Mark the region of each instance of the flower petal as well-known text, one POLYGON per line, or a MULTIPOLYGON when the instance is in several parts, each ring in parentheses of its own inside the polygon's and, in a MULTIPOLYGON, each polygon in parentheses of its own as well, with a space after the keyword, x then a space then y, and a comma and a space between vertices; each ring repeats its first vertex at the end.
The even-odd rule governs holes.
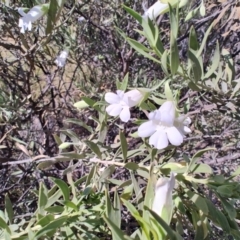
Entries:
POLYGON ((121 112, 120 115, 120 119, 124 122, 128 122, 130 118, 130 111, 128 107, 124 107, 121 112))
POLYGON ((163 130, 159 130, 157 131, 151 136, 149 140, 149 144, 154 146, 155 148, 159 149, 163 149, 167 147, 168 145, 168 140, 166 132, 162 131, 163 130))
POLYGON ((153 201, 152 210, 154 211, 161 216, 162 214, 162 210, 165 206, 169 212, 171 209, 173 204, 172 197, 172 192, 175 185, 175 177, 173 173, 171 171, 170 179, 168 178, 162 178, 158 179, 157 183, 156 183, 154 200, 153 201))
POLYGON ((123 99, 125 93, 123 92, 125 91, 119 90, 116 91, 118 96, 119 96, 120 99, 123 99))
POLYGON ((149 113, 148 117, 151 121, 152 120, 156 122, 156 124, 160 122, 161 120, 161 114, 159 110, 159 109, 152 112, 149 113))
POLYGON ((41 6, 34 6, 27 14, 28 18, 33 22, 37 20, 43 16, 44 15, 44 11, 43 13, 41 6))
POLYGON ((23 8, 18 8, 18 12, 21 16, 25 16, 26 14, 23 10, 23 8))
POLYGON ((111 104, 118 104, 119 103, 121 99, 120 98, 117 94, 110 92, 109 92, 105 94, 105 101, 111 104))
POLYGON ((129 91, 125 93, 125 97, 126 95, 129 99, 129 106, 131 107, 135 106, 140 102, 143 97, 143 95, 139 90, 135 89, 130 91, 129 91))
POLYGON ((175 107, 174 102, 170 101, 167 101, 162 104, 162 105, 159 109, 161 116, 161 120, 162 124, 168 126, 172 126, 174 122, 175 116, 175 107))
POLYGON ((122 106, 118 104, 112 104, 110 105, 106 108, 106 112, 111 116, 118 116, 121 112, 122 110, 122 106))
POLYGON ((152 135, 156 130, 156 126, 157 128, 156 124, 153 123, 153 121, 148 121, 144 123, 139 126, 138 131, 138 136, 141 137, 148 137, 152 135))
POLYGON ((147 17, 152 20, 153 19, 154 19, 160 15, 164 10, 168 8, 168 4, 161 3, 159 0, 154 4, 144 13, 143 17, 145 18, 147 17))
POLYGON ((172 145, 177 146, 181 145, 183 141, 183 137, 182 135, 177 128, 173 126, 173 127, 166 128, 167 138, 168 136, 169 141, 172 145))
POLYGON ((187 134, 192 132, 191 129, 186 126, 184 126, 183 131, 185 131, 183 132, 187 134))

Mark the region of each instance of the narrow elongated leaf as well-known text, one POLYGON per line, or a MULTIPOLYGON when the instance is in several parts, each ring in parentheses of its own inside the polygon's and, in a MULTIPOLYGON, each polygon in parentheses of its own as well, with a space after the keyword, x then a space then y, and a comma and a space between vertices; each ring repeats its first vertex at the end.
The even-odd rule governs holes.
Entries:
POLYGON ((98 146, 98 145, 91 141, 85 141, 85 142, 88 146, 98 157, 98 158, 102 159, 102 155, 98 146))
POLYGON ((189 48, 195 51, 197 51, 199 48, 199 46, 197 38, 196 32, 193 26, 192 26, 190 30, 189 39, 189 48))
POLYGON ((219 44, 217 40, 217 44, 214 55, 212 59, 212 64, 211 66, 205 75, 204 78, 208 78, 215 72, 219 65, 220 59, 220 53, 219 44))
POLYGON ((58 1, 56 0, 50 0, 49 11, 48 9, 47 20, 47 26, 45 31, 46 33, 46 35, 51 33, 54 27, 56 20, 56 16, 58 8, 58 1))
POLYGON ((175 15, 171 6, 172 5, 169 5, 170 17, 171 32, 170 35, 170 63, 171 73, 174 75, 177 71, 180 63, 179 59, 179 55, 177 43, 176 38, 177 40, 178 30, 178 16, 175 15))
POLYGON ((97 165, 95 164, 91 169, 87 177, 85 185, 87 186, 90 185, 91 182, 93 177, 94 177, 96 170, 97 165))
POLYGON ((234 220, 236 218, 237 214, 237 213, 234 206, 222 197, 220 195, 219 197, 222 203, 224 208, 228 214, 229 218, 232 220, 234 220))
POLYGON ((188 54, 188 56, 191 61, 191 70, 193 74, 194 80, 195 84, 196 83, 201 79, 202 75, 202 68, 201 64, 199 60, 196 56, 195 52, 193 52, 193 51, 189 49, 188 54))
POLYGON ((203 39, 200 47, 198 51, 196 56, 197 58, 201 56, 203 50, 206 44, 207 39, 211 31, 214 24, 213 22, 209 27, 205 34, 204 33, 204 38, 203 39))
POLYGON ((61 190, 65 201, 69 200, 70 192, 68 185, 62 180, 60 179, 56 179, 52 178, 52 179, 54 182, 60 189, 61 190))
POLYGON ((44 215, 44 208, 45 208, 48 201, 47 192, 47 190, 42 182, 41 181, 40 186, 38 200, 38 208, 39 214, 44 215))
POLYGON ((54 220, 50 223, 45 226, 38 231, 37 232, 35 235, 34 239, 38 239, 43 236, 44 236, 48 233, 59 228, 65 223, 63 222, 66 222, 68 218, 68 216, 63 216, 61 217, 60 217, 54 220))
POLYGON ((215 148, 208 148, 201 150, 196 153, 192 158, 188 166, 188 172, 189 170, 189 169, 193 169, 193 165, 196 164, 196 163, 203 154, 208 151, 215 150, 215 148))
POLYGON ((7 193, 5 196, 5 208, 6 216, 8 217, 8 221, 9 221, 11 225, 12 223, 12 222, 14 214, 11 201, 7 193))
POLYGON ((128 81, 129 73, 127 73, 124 77, 123 82, 122 80, 121 87, 120 86, 119 90, 126 91, 128 85, 128 81))
POLYGON ((126 39, 131 46, 133 48, 138 52, 145 57, 150 58, 148 59, 152 60, 157 63, 161 64, 161 62, 155 58, 151 56, 151 55, 146 52, 147 51, 149 51, 149 49, 148 49, 140 43, 132 39, 128 38, 126 39))
POLYGON ((200 217, 197 212, 192 210, 191 213, 192 218, 195 232, 194 240, 200 240, 204 239, 204 231, 202 223, 200 217))
POLYGON ((81 121, 78 119, 66 119, 65 122, 70 123, 72 123, 82 127, 89 131, 90 133, 94 133, 93 132, 92 128, 82 121, 81 121))
POLYGON ((117 188, 114 193, 114 199, 113 208, 115 216, 115 223, 117 227, 121 228, 121 205, 120 200, 117 190, 117 188))
POLYGON ((132 172, 130 172, 131 178, 133 185, 137 201, 138 207, 139 210, 143 210, 143 206, 144 202, 143 203, 144 198, 143 200, 143 196, 142 192, 134 175, 132 172))
POLYGON ((140 15, 132 9, 124 5, 123 6, 124 10, 125 10, 134 18, 141 24, 142 22, 142 16, 140 15))
POLYGON ((120 132, 120 139, 122 152, 124 161, 126 161, 127 157, 127 151, 128 145, 124 134, 121 130, 120 132))
POLYGON ((5 229, 10 235, 11 233, 11 231, 9 227, 3 218, 0 216, 0 228, 5 229))
POLYGON ((205 201, 205 199, 198 194, 193 192, 189 190, 186 191, 186 192, 189 198, 197 207, 199 209, 205 214, 207 215, 208 213, 208 207, 205 201))
POLYGON ((216 207, 210 200, 206 199, 205 198, 206 204, 207 202, 209 212, 208 217, 210 219, 216 224, 220 226, 222 229, 228 233, 230 232, 230 227, 228 222, 226 218, 223 213, 216 208, 216 207))
POLYGON ((114 238, 114 240, 134 240, 131 238, 126 236, 116 225, 113 221, 106 216, 104 214, 103 218, 105 222, 106 222, 108 226, 111 230, 112 234, 114 238))
POLYGON ((168 226, 166 222, 156 213, 147 207, 146 208, 150 213, 153 217, 153 218, 157 220, 157 221, 160 225, 166 232, 169 238, 169 239, 174 240, 178 240, 178 238, 176 234, 171 228, 172 227, 168 226))

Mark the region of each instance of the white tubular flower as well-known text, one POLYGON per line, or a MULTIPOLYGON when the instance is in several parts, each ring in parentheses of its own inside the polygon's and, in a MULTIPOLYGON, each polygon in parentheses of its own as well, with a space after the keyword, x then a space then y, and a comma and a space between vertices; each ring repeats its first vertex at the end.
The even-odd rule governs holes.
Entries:
POLYGON ((178 146, 182 144, 184 136, 184 134, 189 132, 190 128, 185 128, 185 124, 187 124, 186 119, 180 117, 175 119, 175 106, 174 102, 170 101, 166 101, 159 109, 154 111, 149 114, 149 120, 141 125, 138 129, 138 136, 143 137, 148 137, 150 136, 149 140, 149 144, 153 146, 158 149, 163 149, 168 146, 169 142, 173 145, 178 146))
POLYGON ((68 56, 68 51, 64 50, 65 51, 62 51, 55 61, 55 63, 56 63, 58 67, 64 67, 64 66, 66 62, 66 60, 68 56))
POLYGON ((140 101, 143 96, 140 91, 136 90, 132 90, 126 93, 123 92, 125 91, 117 90, 117 94, 110 92, 105 94, 105 101, 109 103, 110 104, 106 109, 107 113, 111 116, 117 116, 119 115, 121 120, 124 122, 128 122, 130 118, 130 108, 137 105, 140 101))
POLYGON ((158 180, 155 187, 155 194, 152 206, 152 210, 162 217, 163 217, 163 210, 164 208, 165 210, 164 212, 168 214, 168 215, 172 215, 173 202, 172 197, 172 192, 175 185, 175 177, 173 173, 171 171, 170 178, 162 178, 158 179, 158 180))
POLYGON ((189 117, 182 115, 179 116, 179 117, 174 120, 174 125, 179 131, 182 134, 183 138, 186 134, 191 133, 191 129, 188 127, 191 123, 191 119, 189 117))
POLYGON ((27 13, 25 13, 22 8, 18 8, 18 13, 23 17, 19 19, 19 27, 21 28, 20 32, 23 33, 25 33, 26 30, 31 31, 32 27, 32 23, 36 21, 44 15, 44 11, 42 10, 42 6, 35 6, 27 13))
POLYGON ((143 16, 143 18, 147 18, 147 17, 152 20, 155 19, 164 11, 169 8, 168 4, 164 3, 163 3, 159 0, 154 4, 150 7, 150 8, 146 10, 143 16))

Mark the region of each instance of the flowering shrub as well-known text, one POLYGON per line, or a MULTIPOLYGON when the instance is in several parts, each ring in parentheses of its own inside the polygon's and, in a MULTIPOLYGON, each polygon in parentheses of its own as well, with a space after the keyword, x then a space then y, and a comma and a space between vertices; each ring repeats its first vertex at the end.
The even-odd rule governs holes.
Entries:
MULTIPOLYGON (((193 239, 208 239, 216 229, 239 240, 239 215, 238 202, 240 198, 240 185, 236 178, 240 173, 239 167, 224 175, 219 173, 205 160, 219 151, 214 148, 200 147, 190 141, 196 137, 196 132, 202 130, 196 116, 203 110, 190 109, 194 103, 205 101, 214 105, 212 109, 227 116, 238 115, 239 80, 234 78, 233 61, 225 48, 221 50, 217 42, 212 53, 205 51, 207 39, 216 22, 209 25, 201 39, 193 27, 189 28, 186 54, 179 46, 180 17, 187 22, 196 14, 205 15, 205 5, 203 0, 197 7, 188 12, 188 1, 158 1, 141 14, 127 6, 123 6, 129 22, 137 22, 134 28, 128 27, 124 29, 116 28, 116 39, 106 29, 119 17, 119 5, 115 6, 115 15, 108 19, 103 18, 105 26, 95 27, 96 34, 106 33, 104 40, 108 37, 115 47, 116 55, 109 62, 107 47, 106 56, 98 56, 91 57, 93 68, 98 68, 101 61, 103 66, 110 62, 117 65, 122 62, 121 73, 109 84, 105 78, 103 84, 95 88, 98 82, 93 83, 90 76, 87 88, 78 92, 76 102, 72 84, 77 90, 86 75, 77 75, 78 71, 84 67, 86 59, 79 61, 78 50, 84 57, 99 48, 98 44, 90 44, 92 31, 91 27, 97 24, 84 13, 90 3, 68 3, 64 1, 50 0, 48 4, 42 1, 29 8, 27 13, 21 8, 12 15, 19 32, 16 40, 21 42, 22 46, 14 45, 17 52, 11 62, 2 61, 5 88, 0 95, 1 124, 16 124, 0 139, 1 143, 6 139, 14 140, 14 146, 29 158, 16 160, 5 163, 20 166, 9 178, 7 182, 20 183, 29 171, 36 186, 21 196, 29 195, 27 203, 12 198, 16 193, 9 188, 4 198, 4 210, 0 210, 0 239, 141 239, 145 240, 160 239, 182 239, 187 236, 193 239), (161 72, 161 77, 144 77, 144 68, 140 69, 136 78, 129 64, 132 56, 143 59, 143 63, 154 63, 151 67, 161 72), (62 105, 56 106, 58 97, 65 103, 71 113, 79 111, 81 117, 66 119, 62 127, 55 130, 51 120, 56 114, 63 113, 62 105), (33 116, 35 132, 43 132, 38 141, 40 146, 37 153, 35 141, 23 142, 25 131, 21 124, 33 116), (159 27, 157 18, 165 12, 167 17, 168 35, 159 27), (45 171, 65 163, 64 168, 51 175, 44 175, 45 171), (34 99, 35 83, 42 80, 39 89, 39 96, 34 99), (20 81, 12 82, 12 73, 15 69, 20 81), (17 89, 27 95, 7 93, 17 89), (26 163, 33 165, 31 171, 22 165, 26 163), (9 135, 17 130, 20 138, 9 135), (21 222, 22 213, 25 209, 28 213, 21 222), (85 54, 84 49, 90 45, 92 50, 85 54), (69 96, 65 100, 60 97, 65 93, 69 96), (45 115, 49 115, 48 121, 42 121, 45 115), (76 130, 75 125, 80 126, 81 132, 76 130), (54 139, 55 145, 51 144, 50 139, 54 139), (38 71, 45 73, 39 77, 38 71), (128 55, 122 55, 129 49, 128 55), (51 105, 50 111, 45 110, 51 105), (16 108, 18 114, 13 114, 16 108), (116 56, 120 58, 117 63, 116 56), (24 173, 19 177, 19 172, 24 173)), ((8 148, 8 142, 3 142, 1 149, 8 148)), ((202 114, 202 128, 206 128, 205 120, 202 114)), ((96 0, 91 7, 98 9, 96 0)), ((101 73, 109 70, 103 67, 101 73)), ((58 114, 56 121, 62 120, 58 114)))

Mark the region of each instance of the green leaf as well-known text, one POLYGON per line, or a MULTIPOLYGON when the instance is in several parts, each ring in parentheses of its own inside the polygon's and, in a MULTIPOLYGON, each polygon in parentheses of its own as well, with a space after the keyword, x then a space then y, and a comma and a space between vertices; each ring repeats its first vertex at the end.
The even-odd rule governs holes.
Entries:
POLYGON ((167 101, 173 101, 174 100, 172 92, 169 85, 169 81, 166 81, 165 84, 165 94, 167 101))
POLYGON ((162 55, 161 60, 161 65, 162 69, 166 75, 170 74, 168 72, 168 64, 169 66, 168 57, 168 50, 165 50, 162 55))
POLYGON ((4 229, 8 232, 7 233, 11 234, 11 231, 4 219, 0 216, 0 228, 4 229))
POLYGON ((58 229, 67 221, 68 217, 69 216, 63 216, 61 217, 60 217, 54 220, 50 223, 45 226, 38 231, 37 232, 35 235, 34 239, 38 239, 43 236, 44 236, 48 233, 53 231, 56 232, 57 232, 57 228, 58 229))
POLYGON ((120 228, 121 230, 121 205, 120 200, 117 189, 115 189, 114 196, 113 210, 114 212, 115 218, 115 222, 116 226, 120 228))
POLYGON ((102 155, 98 146, 98 145, 91 141, 86 140, 85 142, 90 149, 97 155, 99 159, 102 159, 102 155))
POLYGON ((14 214, 11 201, 7 193, 5 196, 5 214, 8 218, 9 223, 12 224, 12 222, 14 214))
POLYGON ((211 67, 208 70, 204 77, 206 79, 208 78, 215 72, 219 65, 220 59, 220 55, 219 44, 217 40, 217 44, 214 55, 212 59, 212 63, 211 67))
POLYGON ((120 139, 122 152, 124 161, 126 161, 127 157, 127 151, 128 145, 124 134, 121 130, 120 132, 120 139))
POLYGON ((212 174, 213 172, 211 167, 207 164, 194 164, 194 166, 193 164, 189 170, 190 172, 195 173, 207 173, 212 174))
POLYGON ((48 224, 53 220, 54 220, 54 216, 51 214, 47 214, 49 215, 44 216, 38 221, 37 221, 36 225, 41 225, 42 227, 47 225, 48 224))
POLYGON ((46 35, 47 35, 51 33, 54 27, 56 21, 56 17, 58 8, 58 1, 56 0, 50 0, 49 10, 48 11, 47 18, 47 22, 46 31, 45 29, 46 35))
POLYGON ((102 112, 99 106, 95 104, 97 103, 96 102, 90 98, 83 96, 82 99, 84 101, 91 107, 100 112, 102 112))
POLYGON ((230 232, 230 227, 228 222, 226 218, 222 212, 218 210, 214 204, 209 200, 206 198, 205 200, 208 206, 209 214, 208 213, 208 218, 212 220, 215 224, 219 225, 222 229, 228 233, 230 232))
POLYGON ((217 150, 214 148, 207 148, 199 151, 195 154, 194 155, 191 159, 191 160, 188 166, 188 171, 189 173, 190 169, 194 169, 194 167, 193 167, 199 159, 205 152, 213 150, 217 150))
POLYGON ((237 215, 237 213, 234 206, 222 197, 220 195, 219 197, 220 199, 226 212, 227 212, 229 217, 231 220, 235 220, 235 219, 237 215))
POLYGON ((196 32, 193 26, 192 26, 190 30, 189 39, 189 48, 195 51, 197 51, 199 48, 199 46, 197 38, 196 32))
POLYGON ((74 209, 77 213, 78 209, 78 208, 76 204, 75 204, 71 201, 64 201, 64 205, 72 209, 74 209))
POLYGON ((206 14, 206 9, 204 5, 204 4, 203 0, 202 3, 201 3, 199 11, 201 16, 204 17, 206 14))
POLYGON ((188 13, 185 19, 185 22, 188 21, 194 17, 197 13, 199 9, 199 7, 197 7, 197 8, 193 10, 188 13))
POLYGON ((87 177, 85 185, 86 186, 90 185, 91 182, 93 177, 94 177, 96 170, 97 164, 95 164, 91 169, 88 175, 87 176, 87 177))
POLYGON ((42 215, 44 215, 44 209, 48 201, 47 193, 47 189, 46 188, 42 182, 40 182, 39 194, 38 199, 38 213, 42 215))
POLYGON ((128 6, 123 5, 124 10, 125 10, 134 18, 141 24, 142 22, 142 16, 140 15, 132 9, 127 7, 128 6))
POLYGON ((174 75, 177 71, 180 63, 179 59, 179 55, 177 43, 176 38, 177 40, 178 30, 178 16, 175 16, 175 15, 171 6, 172 5, 169 5, 170 15, 171 32, 170 35, 170 63, 171 73, 174 75))
POLYGON ((191 214, 193 222, 195 233, 194 240, 200 240, 204 239, 204 232, 203 225, 201 221, 201 219, 199 215, 196 211, 191 210, 191 214))
POLYGON ((75 144, 71 142, 65 142, 59 145, 59 149, 65 149, 75 144))
POLYGON ((186 192, 189 198, 197 207, 199 209, 205 214, 207 215, 208 213, 208 207, 205 201, 205 199, 198 194, 193 192, 189 190, 186 190, 186 192))
POLYGON ((130 170, 135 171, 139 168, 139 165, 133 162, 129 162, 125 164, 124 167, 130 170))
POLYGON ((144 200, 143 195, 139 186, 138 182, 137 182, 135 177, 133 173, 131 171, 130 173, 132 182, 134 189, 137 202, 138 208, 138 210, 143 210, 143 203, 144 205, 143 198, 144 200))
POLYGON ((46 211, 50 213, 62 213, 64 211, 64 207, 60 206, 53 206, 45 208, 46 211))
POLYGON ((189 49, 188 52, 188 58, 189 58, 191 63, 190 68, 193 74, 194 80, 195 84, 196 83, 201 79, 202 75, 202 68, 201 64, 199 60, 196 56, 196 53, 193 51, 189 49))
POLYGON ((166 222, 156 213, 149 208, 147 207, 145 207, 150 213, 155 220, 156 218, 156 220, 159 224, 166 232, 168 236, 169 239, 173 240, 177 240, 178 238, 176 234, 166 222))
MULTIPOLYGON (((150 224, 147 221, 148 218, 142 218, 137 210, 133 205, 133 204, 128 201, 127 201, 124 199, 122 199, 123 202, 126 207, 133 217, 137 220, 141 227, 142 228, 143 236, 144 237, 147 239, 151 239, 150 236, 150 232, 151 232, 156 236, 156 234, 155 230, 151 228, 150 224)), ((155 236, 154 240, 155 239, 157 239, 155 236)))
POLYGON ((93 131, 92 127, 88 126, 87 124, 82 121, 81 121, 78 119, 65 119, 67 120, 63 120, 67 123, 72 123, 82 127, 89 131, 91 133, 93 133, 93 131))
POLYGON ((75 103, 74 104, 73 106, 79 109, 83 109, 89 107, 89 106, 84 100, 80 100, 82 101, 79 101, 75 103))
POLYGON ((227 198, 232 196, 233 194, 233 187, 230 185, 222 185, 218 187, 216 188, 218 189, 216 189, 218 193, 224 197, 228 197, 227 198))
POLYGON ((113 165, 108 167, 102 172, 102 173, 99 178, 99 182, 104 181, 105 182, 107 178, 108 178, 112 175, 115 170, 115 166, 113 165))
POLYGON ((119 90, 126 91, 128 84, 129 73, 127 73, 124 77, 123 81, 122 82, 120 88, 118 88, 119 90))
POLYGON ((205 34, 204 33, 204 38, 203 39, 200 47, 198 51, 196 56, 197 58, 200 57, 204 48, 208 37, 214 24, 214 21, 209 27, 205 34))
POLYGON ((62 180, 60 179, 52 178, 52 180, 59 188, 61 190, 65 201, 69 200, 70 192, 68 185, 62 180))
POLYGON ((110 229, 111 229, 113 240, 132 240, 132 238, 126 236, 116 225, 113 221, 104 215, 103 218, 104 220, 107 224, 110 229))
POLYGON ((155 58, 153 57, 149 54, 146 52, 149 52, 149 49, 148 49, 143 45, 135 40, 128 38, 126 38, 126 39, 131 46, 133 48, 138 52, 145 57, 150 59, 159 64, 161 64, 161 62, 155 58))

